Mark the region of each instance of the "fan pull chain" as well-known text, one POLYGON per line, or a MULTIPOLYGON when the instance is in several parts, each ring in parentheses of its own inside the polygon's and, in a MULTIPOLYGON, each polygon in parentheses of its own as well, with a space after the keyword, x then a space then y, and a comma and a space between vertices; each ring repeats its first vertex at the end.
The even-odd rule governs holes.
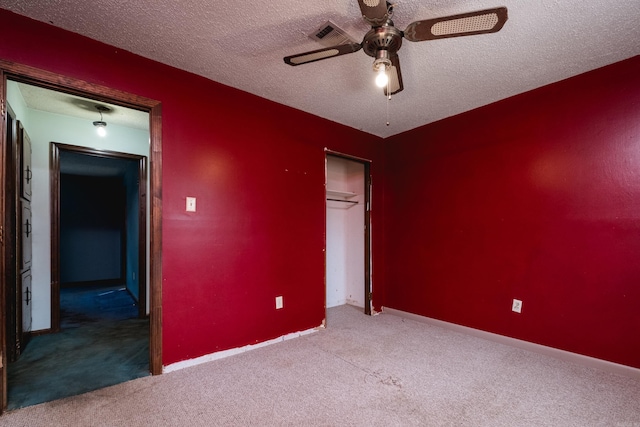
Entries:
POLYGON ((386 126, 388 126, 390 125, 389 118, 389 103, 390 99, 391 98, 387 97, 386 110, 386 126))
POLYGON ((391 97, 390 86, 390 82, 387 82, 387 93, 386 112, 386 118, 387 118, 386 122, 386 126, 388 126, 390 125, 389 116, 389 105, 391 97))

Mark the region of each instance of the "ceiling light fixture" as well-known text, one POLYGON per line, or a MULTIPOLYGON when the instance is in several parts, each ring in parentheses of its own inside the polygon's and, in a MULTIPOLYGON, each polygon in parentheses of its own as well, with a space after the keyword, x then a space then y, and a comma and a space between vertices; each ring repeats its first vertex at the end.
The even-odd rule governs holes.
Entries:
POLYGON ((389 81, 387 73, 387 69, 391 66, 391 60, 390 62, 388 51, 384 49, 376 51, 376 58, 373 64, 373 69, 377 74, 375 81, 377 86, 381 88, 387 87, 389 81))
POLYGON ((386 87, 388 83, 388 77, 386 73, 386 66, 385 64, 381 64, 378 69, 378 73, 375 80, 377 87, 382 88, 386 87))
POLYGON ((100 105, 96 105, 95 107, 98 111, 100 114, 100 120, 98 121, 94 121, 93 124, 96 128, 97 134, 102 137, 106 136, 106 128, 107 124, 103 119, 103 113, 105 113, 111 111, 108 107, 100 105))

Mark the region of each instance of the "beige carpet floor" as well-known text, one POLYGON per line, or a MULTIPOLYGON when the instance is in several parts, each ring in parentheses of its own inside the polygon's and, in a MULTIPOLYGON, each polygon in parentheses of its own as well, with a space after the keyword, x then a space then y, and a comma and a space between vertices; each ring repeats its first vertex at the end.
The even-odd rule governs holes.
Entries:
POLYGON ((1 426, 263 426, 267 425, 312 426, 601 426, 640 427, 640 380, 604 372, 387 314, 369 317, 352 307, 344 306, 328 310, 328 328, 309 335, 163 375, 138 379, 85 394, 9 412, 0 418, 1 426))

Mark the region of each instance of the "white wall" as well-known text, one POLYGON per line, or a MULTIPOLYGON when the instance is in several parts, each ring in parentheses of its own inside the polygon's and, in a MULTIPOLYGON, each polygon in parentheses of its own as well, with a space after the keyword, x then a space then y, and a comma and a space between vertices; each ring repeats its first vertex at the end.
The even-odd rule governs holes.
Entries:
MULTIPOLYGON (((353 305, 364 308, 365 301, 364 288, 365 273, 364 252, 364 218, 365 208, 364 185, 364 164, 336 157, 327 156, 327 190, 334 190, 355 193, 356 197, 346 198, 344 200, 359 201, 357 205, 346 203, 327 201, 326 224, 327 235, 326 272, 326 306, 331 307, 346 304, 353 305)), ((330 198, 342 198, 329 195, 330 198)))
MULTIPOLYGON (((26 108, 22 100, 22 106, 14 106, 12 101, 19 103, 21 99, 17 85, 10 81, 7 87, 7 97, 17 115, 19 110, 26 116, 17 118, 23 122, 32 143, 32 161, 33 173, 31 206, 33 215, 32 289, 33 293, 32 331, 50 328, 51 313, 50 308, 51 302, 50 285, 51 281, 50 236, 50 197, 49 164, 50 142, 60 143, 139 155, 149 156, 149 146, 150 136, 148 130, 135 129, 109 124, 107 116, 107 136, 99 137, 96 133, 92 121, 88 121, 26 108)), ((149 284, 147 270, 147 285, 149 284)), ((148 216, 150 211, 147 205, 148 216)))
POLYGON ((6 94, 8 103, 11 107, 16 115, 16 119, 23 121, 23 125, 28 125, 27 109, 26 104, 19 90, 16 82, 8 80, 7 83, 7 92, 6 94))

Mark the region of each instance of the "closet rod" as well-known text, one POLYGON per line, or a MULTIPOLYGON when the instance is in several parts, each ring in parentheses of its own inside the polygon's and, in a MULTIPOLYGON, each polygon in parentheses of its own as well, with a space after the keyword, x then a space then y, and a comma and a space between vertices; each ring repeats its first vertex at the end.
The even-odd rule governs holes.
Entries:
POLYGON ((325 200, 330 201, 341 202, 345 203, 356 204, 360 203, 358 201, 344 200, 338 199, 328 198, 325 200))

